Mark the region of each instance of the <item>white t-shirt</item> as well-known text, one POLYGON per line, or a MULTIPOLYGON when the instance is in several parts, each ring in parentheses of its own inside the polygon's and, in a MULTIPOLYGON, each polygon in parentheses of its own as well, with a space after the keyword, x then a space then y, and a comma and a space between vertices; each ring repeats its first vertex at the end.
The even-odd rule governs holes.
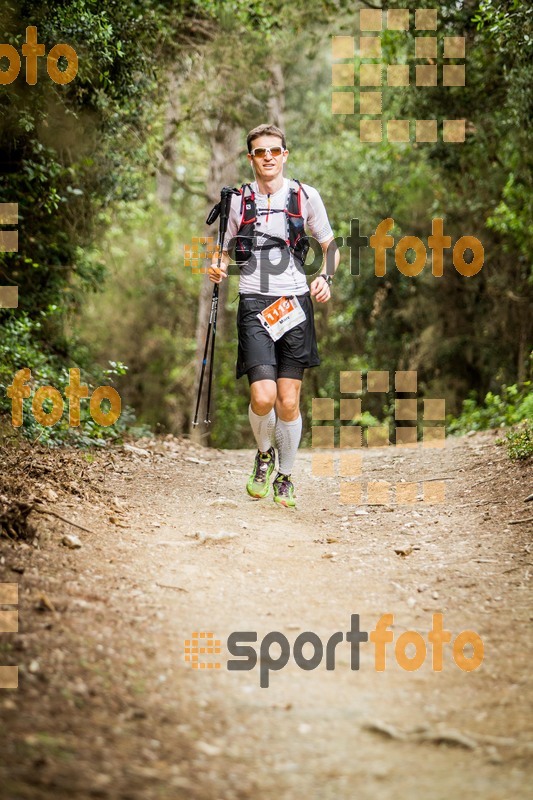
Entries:
MULTIPOLYGON (((251 261, 240 268, 239 293, 244 294, 259 294, 276 296, 289 295, 303 295, 309 291, 305 274, 288 249, 275 248, 264 250, 253 248, 251 261)), ((288 240, 287 218, 285 213, 290 185, 290 180, 285 177, 282 188, 269 196, 258 192, 258 184, 254 181, 251 185, 254 192, 257 217, 255 225, 256 248, 270 241, 260 234, 264 233, 288 240)), ((301 197, 301 210, 305 226, 316 240, 321 243, 333 238, 333 234, 324 204, 317 190, 306 184, 302 185, 309 198, 302 192, 301 197)), ((241 195, 233 195, 227 230, 224 242, 224 250, 228 247, 230 240, 237 235, 241 219, 241 195)), ((312 263, 314 256, 311 250, 307 258, 308 265, 312 263)))

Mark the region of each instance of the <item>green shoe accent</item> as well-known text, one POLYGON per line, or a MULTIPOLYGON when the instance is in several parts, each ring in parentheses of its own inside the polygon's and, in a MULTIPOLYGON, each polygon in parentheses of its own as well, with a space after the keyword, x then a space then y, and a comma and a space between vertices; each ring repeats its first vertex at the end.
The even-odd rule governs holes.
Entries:
POLYGON ((275 502, 286 507, 295 507, 296 505, 294 487, 289 475, 284 475, 278 473, 273 483, 273 498, 275 502))
POLYGON ((274 470, 275 464, 275 452, 272 446, 267 453, 256 452, 253 471, 248 480, 246 487, 248 494, 255 498, 263 498, 267 496, 270 490, 270 477, 274 470))

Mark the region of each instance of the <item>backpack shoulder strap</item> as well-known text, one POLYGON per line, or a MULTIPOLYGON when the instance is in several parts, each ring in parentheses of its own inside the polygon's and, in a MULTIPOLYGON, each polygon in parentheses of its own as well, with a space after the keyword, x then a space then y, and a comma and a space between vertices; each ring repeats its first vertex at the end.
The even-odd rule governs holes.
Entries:
POLYGON ((290 179, 288 197, 287 196, 286 214, 291 217, 302 217, 302 205, 301 196, 302 192, 308 200, 308 195, 299 180, 295 179, 290 179))
POLYGON ((304 195, 306 199, 309 199, 309 197, 301 182, 297 179, 292 178, 294 179, 290 179, 290 184, 295 186, 296 190, 300 190, 304 195))
POLYGON ((247 224, 254 224, 256 221, 256 211, 255 196, 251 184, 246 183, 241 186, 240 192, 241 194, 241 207, 240 205, 241 216, 240 227, 247 224))

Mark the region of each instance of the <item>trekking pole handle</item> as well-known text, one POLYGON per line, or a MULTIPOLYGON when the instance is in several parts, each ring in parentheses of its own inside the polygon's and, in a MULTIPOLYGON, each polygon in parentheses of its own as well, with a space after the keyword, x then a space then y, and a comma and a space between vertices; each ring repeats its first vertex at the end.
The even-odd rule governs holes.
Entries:
POLYGON ((227 225, 229 218, 229 214, 231 206, 231 197, 235 194, 239 194, 238 190, 237 190, 232 187, 225 186, 221 191, 220 210, 220 218, 218 234, 218 261, 217 266, 220 268, 222 252, 224 241, 224 237, 227 229, 227 225))

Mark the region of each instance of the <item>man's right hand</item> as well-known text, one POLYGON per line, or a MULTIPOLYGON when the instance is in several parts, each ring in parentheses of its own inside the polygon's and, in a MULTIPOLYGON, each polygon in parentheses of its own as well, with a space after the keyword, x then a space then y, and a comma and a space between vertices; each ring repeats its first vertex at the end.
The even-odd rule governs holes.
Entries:
POLYGON ((208 269, 209 278, 211 282, 217 283, 221 282, 223 278, 227 278, 227 272, 228 268, 224 261, 221 261, 220 268, 218 266, 218 262, 214 261, 208 269))

